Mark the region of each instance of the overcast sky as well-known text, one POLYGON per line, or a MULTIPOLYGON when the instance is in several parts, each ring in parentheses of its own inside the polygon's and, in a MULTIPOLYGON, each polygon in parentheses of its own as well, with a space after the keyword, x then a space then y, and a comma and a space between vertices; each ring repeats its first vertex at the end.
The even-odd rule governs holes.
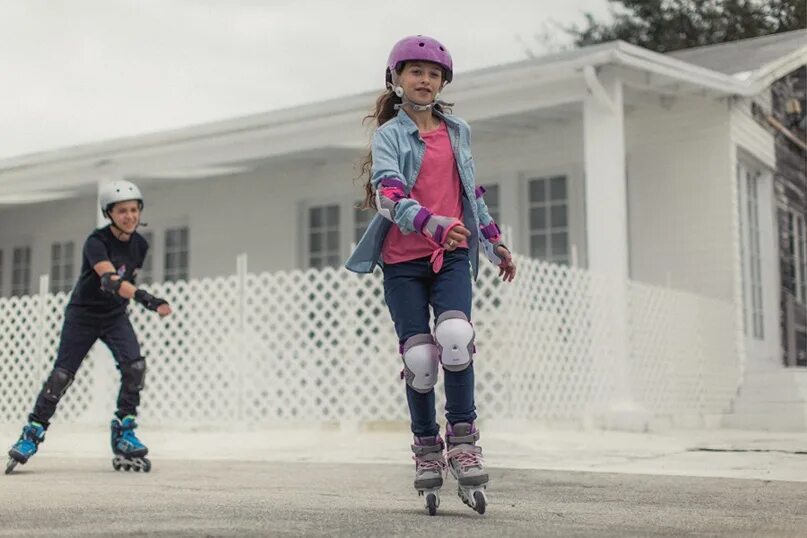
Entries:
MULTIPOLYGON (((0 0, 0 158, 281 108, 382 87, 384 64, 391 45, 400 37, 421 32, 442 40, 453 54, 456 73, 525 58, 527 47, 539 55, 547 46, 534 36, 551 29, 554 23, 582 23, 584 10, 604 18, 608 12, 605 0, 105 0, 0 0)), ((568 39, 559 29, 549 49, 568 44, 568 39)))

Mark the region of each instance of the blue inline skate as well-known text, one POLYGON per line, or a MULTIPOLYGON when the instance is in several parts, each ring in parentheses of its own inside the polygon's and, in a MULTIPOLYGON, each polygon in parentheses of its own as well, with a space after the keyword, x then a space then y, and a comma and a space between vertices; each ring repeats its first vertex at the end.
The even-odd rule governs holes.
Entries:
POLYGON ((45 428, 40 424, 35 422, 31 422, 23 427, 21 435, 19 439, 11 448, 8 453, 9 457, 6 468, 5 474, 10 474, 17 464, 24 464, 38 451, 38 445, 45 439, 45 428))
POLYGON ((128 415, 121 420, 116 417, 111 421, 111 445, 114 456, 112 463, 113 468, 117 471, 122 469, 126 471, 147 472, 151 470, 151 461, 145 457, 148 452, 148 448, 136 437, 134 430, 137 426, 134 416, 128 415))

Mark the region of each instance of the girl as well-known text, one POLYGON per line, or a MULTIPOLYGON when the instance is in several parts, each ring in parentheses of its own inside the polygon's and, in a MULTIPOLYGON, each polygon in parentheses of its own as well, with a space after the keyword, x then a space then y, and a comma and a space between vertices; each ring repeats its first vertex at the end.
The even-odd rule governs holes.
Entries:
POLYGON ((361 172, 369 178, 365 186, 365 205, 378 211, 345 266, 352 272, 372 272, 376 264, 382 264, 386 299, 399 341, 414 441, 412 448, 416 464, 415 487, 422 496, 425 492, 429 514, 436 514, 446 464, 459 484, 459 496, 480 514, 485 512, 488 475, 484 468, 475 419, 473 357, 475 349, 471 313, 472 277, 477 278, 479 244, 489 259, 500 268, 500 276, 509 283, 515 276, 517 270, 483 199, 484 188, 475 186, 469 127, 465 121, 448 113, 446 105, 438 100, 439 93, 453 78, 453 60, 445 47, 434 38, 413 35, 397 42, 389 55, 386 72, 387 89, 378 99, 372 117, 378 125, 361 172), (436 420, 434 388, 440 364, 445 376, 447 453, 436 420), (434 332, 430 331, 430 305, 435 317, 434 332))
POLYGON ((84 244, 81 274, 73 290, 66 310, 57 357, 53 369, 45 382, 19 439, 10 449, 6 475, 18 464, 24 464, 37 452, 59 401, 73 380, 79 367, 92 346, 99 339, 110 348, 121 374, 121 383, 116 412, 111 424, 111 442, 114 455, 113 468, 148 472, 152 466, 145 456, 149 450, 135 435, 137 407, 144 384, 146 365, 127 313, 129 298, 164 317, 172 312, 167 302, 135 287, 135 278, 144 261, 148 247, 147 241, 137 232, 144 200, 137 186, 127 181, 113 181, 104 186, 99 197, 102 212, 111 225, 95 230, 84 244))

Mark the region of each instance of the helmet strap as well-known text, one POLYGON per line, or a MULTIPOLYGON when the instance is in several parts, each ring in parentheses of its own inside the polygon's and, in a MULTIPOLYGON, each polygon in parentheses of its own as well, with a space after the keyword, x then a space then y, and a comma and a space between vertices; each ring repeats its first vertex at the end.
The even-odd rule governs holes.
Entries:
MULTIPOLYGON (((397 84, 397 76, 393 76, 393 83, 386 86, 393 91, 393 93, 402 100, 402 103, 394 105, 394 110, 399 110, 404 107, 408 107, 416 112, 424 112, 432 110, 435 105, 444 103, 439 99, 440 95, 439 91, 432 103, 421 105, 413 102, 407 98, 403 89, 400 85, 397 84)), ((444 82, 441 88, 441 91, 447 83, 444 82)))

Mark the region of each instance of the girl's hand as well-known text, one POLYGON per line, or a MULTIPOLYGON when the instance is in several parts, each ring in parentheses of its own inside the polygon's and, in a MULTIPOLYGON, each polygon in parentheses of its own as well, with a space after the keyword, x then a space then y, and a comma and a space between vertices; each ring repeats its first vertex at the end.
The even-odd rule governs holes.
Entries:
POLYGON ((471 232, 461 224, 451 228, 446 237, 446 240, 444 244, 444 248, 449 251, 455 250, 461 243, 465 239, 471 236, 471 232))
POLYGON ((500 245, 496 247, 496 254, 503 260, 499 267, 499 276, 506 282, 512 282, 516 275, 516 266, 511 255, 510 251, 503 246, 500 245))
POLYGON ((156 311, 160 316, 162 318, 166 317, 172 313, 172 311, 169 305, 167 304, 163 304, 158 307, 156 311))

